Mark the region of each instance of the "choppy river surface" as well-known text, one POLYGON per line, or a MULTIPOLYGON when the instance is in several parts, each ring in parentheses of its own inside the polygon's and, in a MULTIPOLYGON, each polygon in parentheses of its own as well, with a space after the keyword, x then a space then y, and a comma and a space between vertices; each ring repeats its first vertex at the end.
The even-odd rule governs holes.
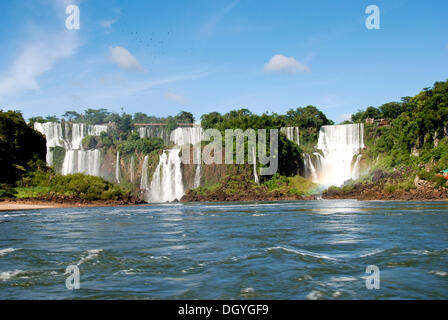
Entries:
POLYGON ((0 299, 265 299, 448 299, 448 202, 363 202, 339 200, 335 201, 305 201, 289 202, 173 204, 126 207, 53 209, 0 213, 0 299), (66 267, 75 264, 80 271, 80 290, 66 289, 66 267), (371 264, 380 269, 380 289, 366 289, 366 268, 371 264))

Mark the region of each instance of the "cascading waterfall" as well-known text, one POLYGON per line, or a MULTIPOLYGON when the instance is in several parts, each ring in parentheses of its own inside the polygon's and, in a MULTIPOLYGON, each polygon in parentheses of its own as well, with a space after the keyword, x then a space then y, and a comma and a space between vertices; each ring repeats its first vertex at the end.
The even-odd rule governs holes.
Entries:
POLYGON ((121 152, 117 151, 116 161, 115 174, 115 179, 117 183, 120 183, 120 153, 121 152))
POLYGON ((170 139, 169 130, 164 126, 145 126, 137 128, 140 138, 159 138, 163 140, 165 144, 168 144, 170 139))
POLYGON ((82 141, 87 135, 98 136, 103 132, 108 132, 108 125, 87 125, 80 123, 75 123, 71 124, 66 122, 63 128, 62 123, 52 122, 46 123, 35 123, 34 128, 46 136, 47 151, 46 160, 49 165, 53 165, 53 153, 52 148, 57 147, 63 147, 66 151, 62 166, 62 174, 82 173, 92 175, 99 176, 101 163, 100 150, 96 149, 90 150, 82 150, 82 141))
POLYGON ((323 157, 321 157, 321 167, 318 174, 320 184, 327 185, 341 186, 347 180, 352 179, 352 161, 354 156, 358 154, 361 149, 364 148, 363 135, 363 124, 348 124, 346 125, 322 126, 320 130, 317 148, 323 151, 323 157))
POLYGON ((307 178, 311 178, 312 182, 317 183, 319 183, 319 179, 318 176, 317 171, 309 154, 305 153, 304 155, 303 153, 304 159, 305 173, 305 177, 307 178))
POLYGON ((360 154, 358 154, 352 169, 351 178, 354 180, 358 179, 360 175, 360 170, 359 166, 362 155, 360 154))
POLYGON ((257 171, 256 160, 256 149, 254 146, 252 149, 253 168, 254 180, 256 184, 259 184, 259 179, 257 171))
POLYGON ((182 177, 181 163, 181 159, 179 155, 180 151, 180 148, 174 148, 165 151, 160 157, 159 163, 153 175, 150 187, 150 191, 149 202, 166 202, 181 198, 184 194, 184 189, 182 177))
POLYGON ((147 200, 149 193, 149 189, 148 170, 148 157, 147 154, 144 158, 143 164, 142 167, 142 172, 140 184, 140 189, 144 192, 144 196, 145 200, 147 200))
POLYGON ((195 152, 194 158, 197 162, 193 185, 196 187, 200 186, 201 176, 201 151, 200 144, 202 139, 203 131, 201 127, 195 126, 193 127, 180 127, 174 130, 171 134, 171 140, 177 146, 172 149, 165 150, 160 157, 158 165, 153 175, 151 182, 149 195, 146 201, 153 202, 164 202, 178 200, 183 196, 185 191, 183 182, 181 161, 180 152, 180 146, 188 145, 199 146, 199 148, 194 148, 195 152))
POLYGON ((300 145, 300 141, 299 128, 297 127, 282 127, 281 129, 280 127, 280 132, 284 134, 290 141, 294 142, 298 145, 300 145))
POLYGON ((130 174, 130 182, 133 183, 135 179, 134 173, 135 167, 135 157, 133 154, 131 157, 130 164, 130 169, 129 167, 130 174))
POLYGON ((100 176, 100 167, 101 163, 100 150, 98 149, 91 150, 67 150, 64 159, 62 167, 62 174, 65 175, 76 173, 81 173, 96 176, 100 176))

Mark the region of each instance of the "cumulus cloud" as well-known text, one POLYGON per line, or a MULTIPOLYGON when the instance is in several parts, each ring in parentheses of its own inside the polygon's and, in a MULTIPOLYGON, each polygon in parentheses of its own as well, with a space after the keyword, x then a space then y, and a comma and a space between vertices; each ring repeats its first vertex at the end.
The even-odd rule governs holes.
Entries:
POLYGON ((52 69, 59 60, 72 56, 76 51, 80 45, 79 40, 72 34, 66 33, 63 35, 42 37, 25 45, 17 57, 12 63, 8 71, 2 76, 0 76, 0 101, 7 96, 12 96, 27 90, 39 90, 38 78, 52 69))
POLYGON ((110 47, 109 49, 111 58, 120 68, 128 70, 141 71, 142 69, 137 59, 126 49, 122 47, 116 46, 118 47, 110 47))
POLYGON ((281 54, 277 54, 272 56, 268 63, 264 64, 264 70, 271 72, 277 72, 293 74, 299 72, 308 72, 310 71, 309 67, 303 64, 298 61, 293 57, 287 57, 281 54))
POLYGON ((165 97, 169 100, 176 102, 180 104, 187 104, 189 101, 186 97, 181 95, 170 92, 169 92, 165 94, 165 97))

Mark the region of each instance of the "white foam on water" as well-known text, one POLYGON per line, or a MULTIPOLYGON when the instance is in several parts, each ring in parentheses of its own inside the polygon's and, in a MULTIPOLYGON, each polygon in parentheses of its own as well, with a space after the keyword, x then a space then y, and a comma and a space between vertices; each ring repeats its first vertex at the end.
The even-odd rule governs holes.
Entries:
POLYGON ((255 291, 253 288, 249 287, 247 288, 245 288, 241 290, 241 293, 244 294, 254 293, 255 291))
POLYGON ((317 300, 321 298, 322 297, 322 293, 320 291, 314 290, 310 292, 306 297, 307 300, 317 300))
POLYGON ((287 252, 292 253, 303 256, 308 256, 316 258, 324 259, 329 260, 337 260, 337 259, 324 255, 312 252, 306 250, 298 249, 284 248, 286 247, 277 246, 279 247, 271 247, 266 249, 266 251, 274 251, 281 250, 287 252))
POLYGON ((3 256, 9 253, 19 250, 20 249, 14 248, 7 248, 3 249, 0 249, 0 256, 3 256))
POLYGON ((335 282, 344 282, 357 281, 358 279, 354 277, 334 277, 330 278, 330 281, 335 282))
POLYGON ((87 255, 81 257, 81 258, 77 264, 78 266, 85 262, 94 258, 98 256, 99 253, 103 251, 102 249, 91 249, 93 250, 88 250, 86 253, 87 255))
POLYGON ((430 271, 429 273, 444 277, 448 276, 448 272, 442 271, 430 271))
POLYGON ((376 249, 374 250, 373 250, 364 254, 363 253, 360 257, 362 258, 378 254, 382 252, 383 252, 385 251, 380 249, 376 249))
POLYGON ((7 281, 11 279, 24 272, 25 271, 19 270, 14 270, 12 271, 1 272, 0 275, 0 281, 7 281))

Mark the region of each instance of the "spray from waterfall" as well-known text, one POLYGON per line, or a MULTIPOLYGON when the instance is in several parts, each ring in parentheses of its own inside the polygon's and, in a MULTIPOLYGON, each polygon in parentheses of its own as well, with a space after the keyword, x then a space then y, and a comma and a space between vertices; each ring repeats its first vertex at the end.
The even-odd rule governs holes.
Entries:
POLYGON ((355 155, 357 155, 364 146, 363 137, 363 124, 349 124, 345 125, 322 126, 320 130, 317 148, 323 151, 323 155, 321 158, 321 166, 319 174, 319 183, 328 186, 332 185, 336 186, 340 186, 347 180, 352 179, 352 161, 355 155))

